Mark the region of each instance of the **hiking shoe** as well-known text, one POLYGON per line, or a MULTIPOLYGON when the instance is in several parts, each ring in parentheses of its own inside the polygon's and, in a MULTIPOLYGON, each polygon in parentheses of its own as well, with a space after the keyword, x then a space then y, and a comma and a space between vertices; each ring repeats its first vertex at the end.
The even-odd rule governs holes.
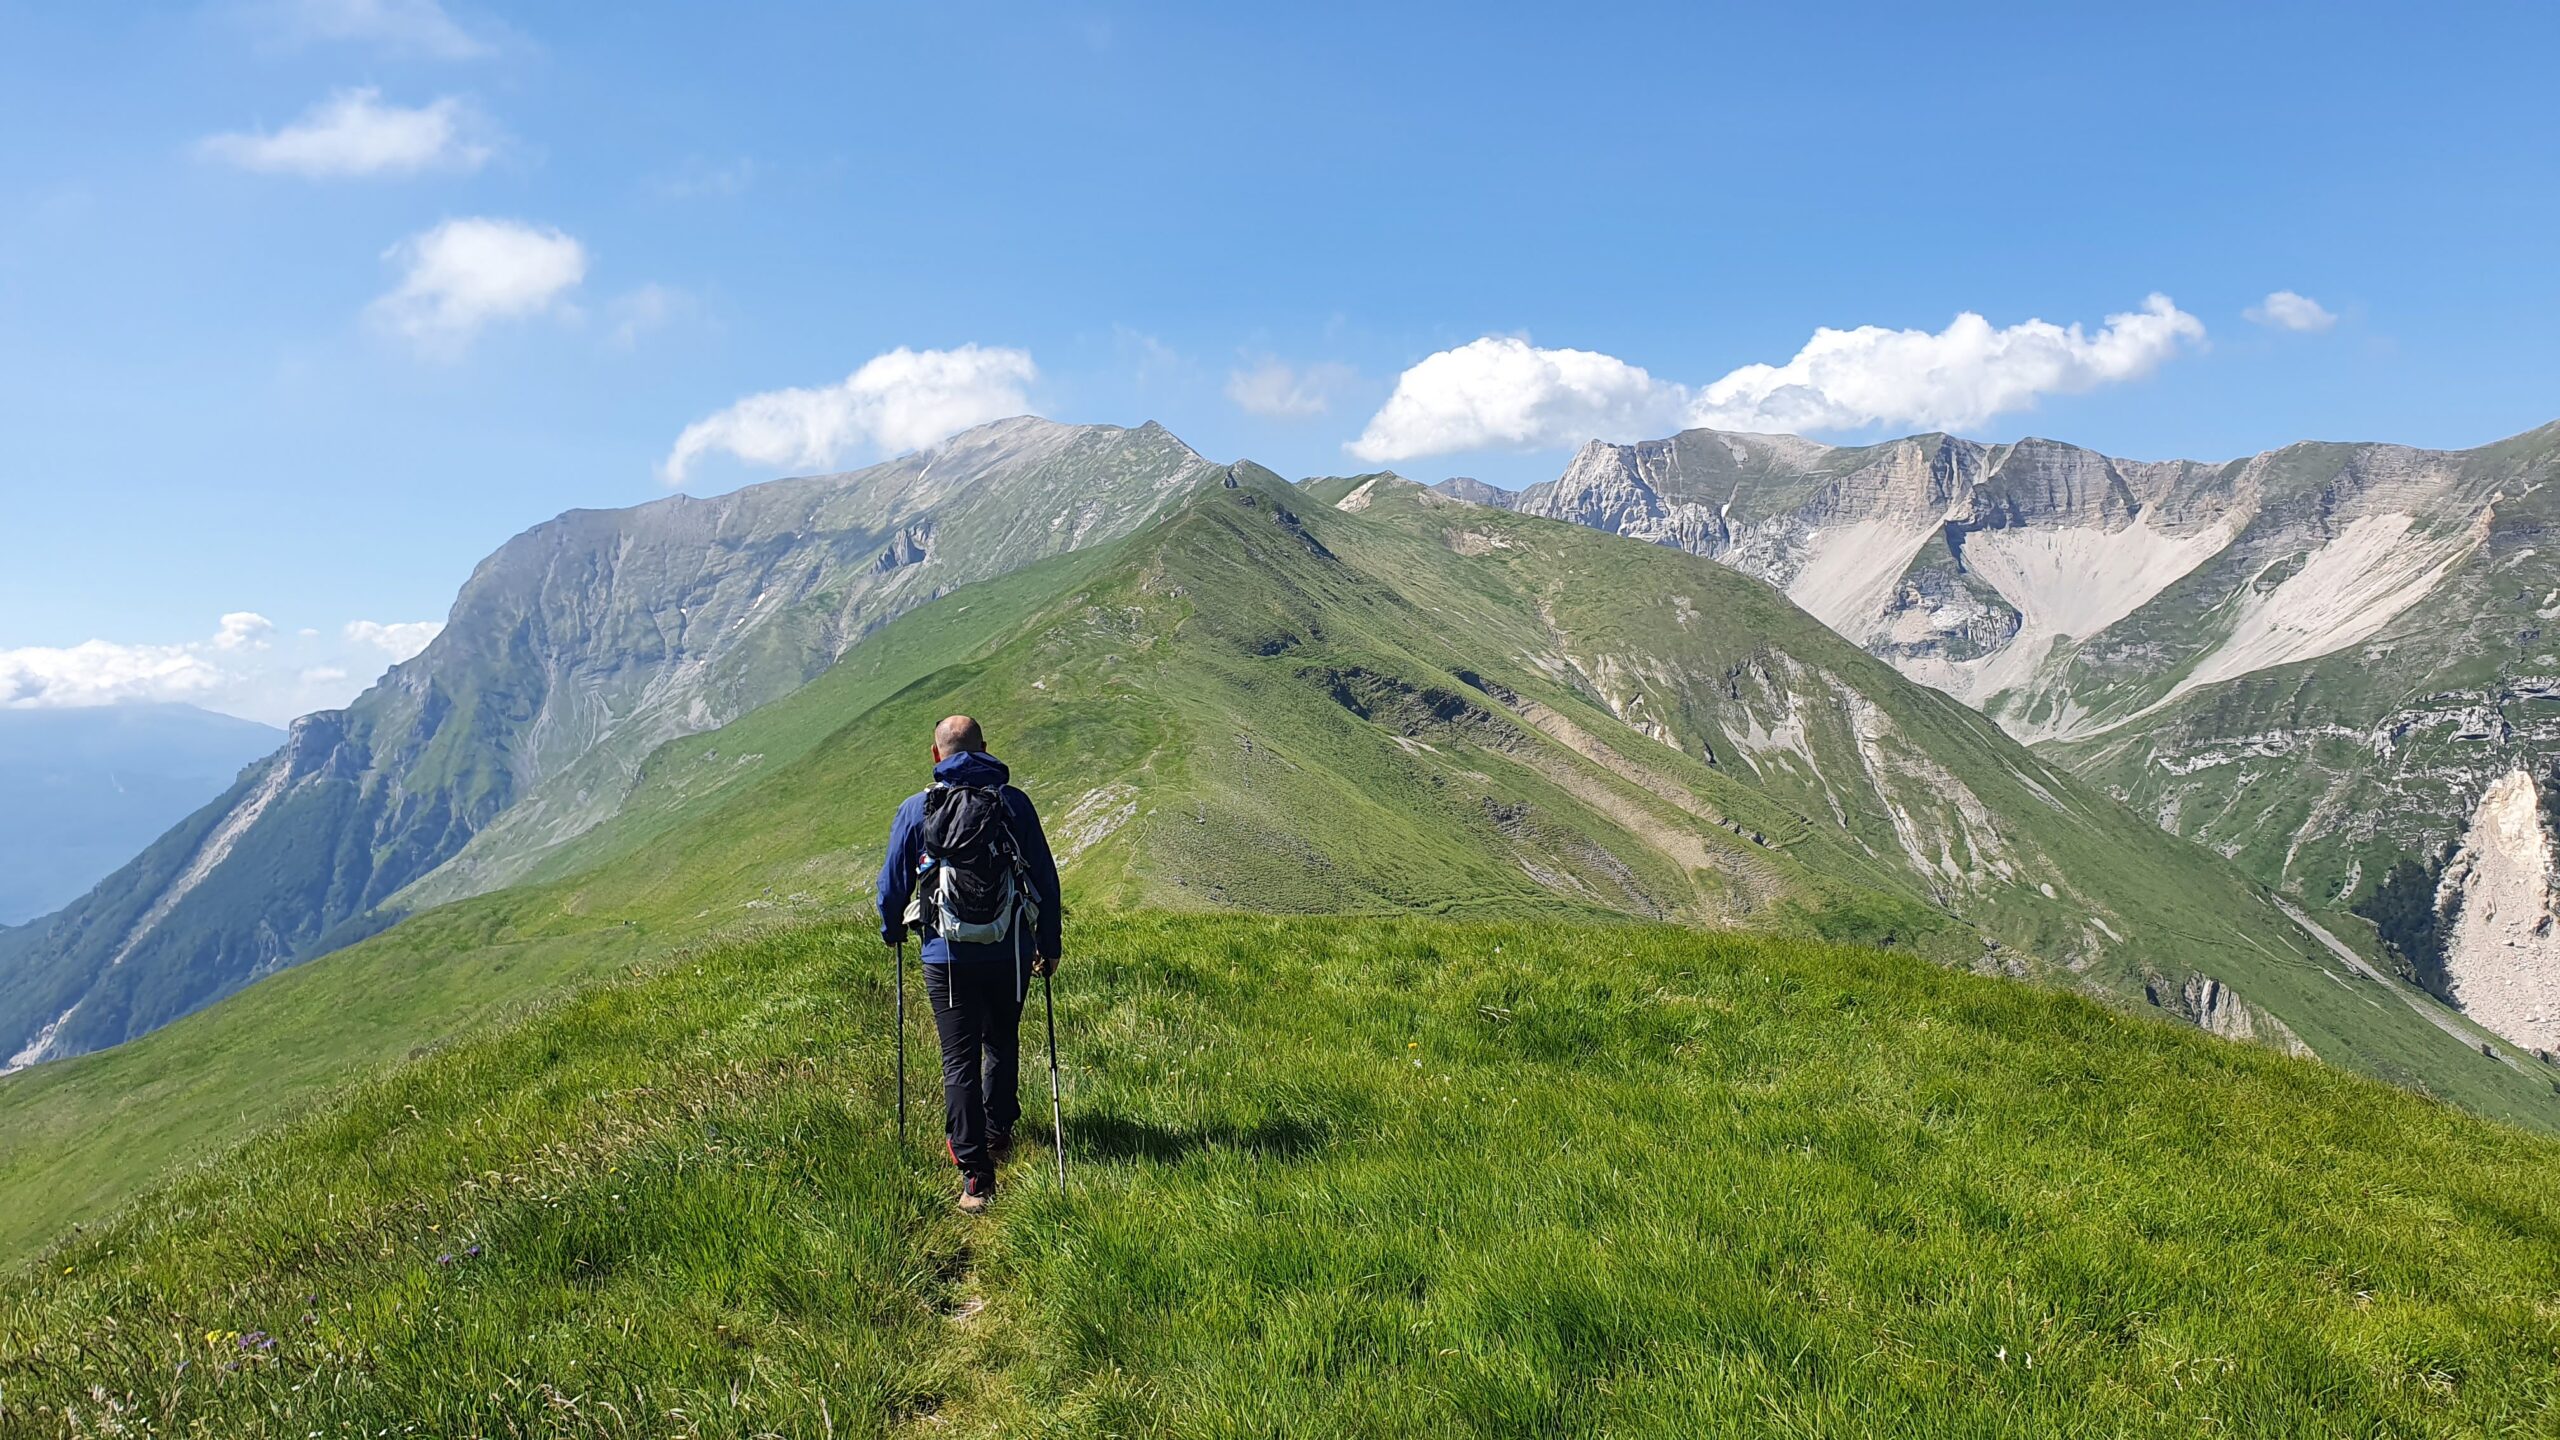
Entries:
POLYGON ((965 1214, 982 1214, 989 1208, 994 1187, 991 1181, 983 1180, 975 1176, 969 1176, 964 1179, 963 1191, 957 1203, 960 1211, 965 1214))
POLYGON ((991 1133, 987 1141, 987 1147, 991 1160, 1000 1163, 1011 1158, 1014 1147, 1014 1135, 1009 1131, 991 1133))

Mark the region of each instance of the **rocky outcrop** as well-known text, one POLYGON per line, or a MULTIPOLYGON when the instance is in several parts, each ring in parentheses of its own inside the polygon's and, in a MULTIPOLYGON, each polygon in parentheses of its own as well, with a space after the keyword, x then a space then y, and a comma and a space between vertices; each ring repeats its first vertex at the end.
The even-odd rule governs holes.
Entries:
POLYGON ((2443 961, 2452 998, 2473 1020, 2524 1048, 2560 1053, 2560 918, 2554 914, 2554 846, 2535 781, 2521 768, 2498 779, 2483 796, 2461 844, 2440 882, 2436 908, 2451 920, 2443 961))
POLYGON ((2267 508, 2227 549, 2143 611, 2080 648, 2052 684, 2068 736, 2047 750, 2163 824, 2238 861, 2265 881, 2317 905, 2358 902, 2404 861, 2427 866, 2462 836, 2483 796, 2513 770, 2549 774, 2560 753, 2560 548, 2552 544, 2560 509, 2560 425, 2475 451, 2438 453, 2344 446, 2296 467, 2294 497, 2267 508))
POLYGON ((2313 1053, 2283 1021, 2246 1001, 2220 979, 2197 972, 2174 984, 2156 979, 2147 985, 2147 998, 2158 1007, 2222 1038, 2245 1043, 2261 1043, 2298 1057, 2313 1058, 2313 1053))

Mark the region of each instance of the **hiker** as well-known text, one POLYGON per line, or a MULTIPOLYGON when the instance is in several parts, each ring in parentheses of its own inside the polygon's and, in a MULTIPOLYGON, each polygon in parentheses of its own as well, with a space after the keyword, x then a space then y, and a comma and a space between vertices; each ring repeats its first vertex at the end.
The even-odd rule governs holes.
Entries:
POLYGON ((1008 767, 988 754, 979 724, 967 715, 954 715, 939 722, 931 742, 933 785, 905 801, 896 812, 876 892, 884 942, 898 947, 910 928, 920 934, 926 987, 942 1049, 948 1155, 964 1177, 960 1209, 982 1213, 992 1196, 997 1165, 1009 1152, 1020 1109, 1018 1094, 1019 1026, 1031 977, 1053 974, 1061 953, 1061 902, 1055 863, 1030 797, 1009 784, 1008 767))

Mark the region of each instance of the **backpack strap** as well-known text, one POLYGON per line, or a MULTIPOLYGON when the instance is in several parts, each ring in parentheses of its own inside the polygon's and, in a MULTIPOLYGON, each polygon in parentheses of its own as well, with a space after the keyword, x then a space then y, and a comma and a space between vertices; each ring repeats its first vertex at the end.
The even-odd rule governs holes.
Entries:
POLYGON ((1033 884, 1019 835, 1013 831, 1018 815, 1007 796, 1023 793, 1009 784, 1000 788, 999 797, 1004 804, 1009 858, 1014 873, 1019 923, 1027 929, 1035 926, 1041 909, 1038 888, 1033 884))

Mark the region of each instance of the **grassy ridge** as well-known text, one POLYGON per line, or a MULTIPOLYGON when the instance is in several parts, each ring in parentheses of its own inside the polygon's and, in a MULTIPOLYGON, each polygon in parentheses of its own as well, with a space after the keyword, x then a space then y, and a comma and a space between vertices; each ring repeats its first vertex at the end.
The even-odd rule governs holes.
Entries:
POLYGON ((1017 1162, 989 1220, 951 1215, 947 1169, 889 1136, 887 968, 862 930, 819 926, 681 957, 403 1066, 58 1250, 0 1302, 0 1432, 171 1434, 889 1434, 931 1415, 953 1434, 2456 1434, 2544 1432, 2560 1417, 2560 1204, 2546 1184, 2560 1146, 2331 1069, 1887 953, 1651 927, 1135 916, 1078 926, 1062 991, 1074 1172, 1062 1195, 1037 1150, 1017 1162))
POLYGON ((1994 964, 2142 1002, 2143 966, 2204 968, 2286 1017, 2318 1054, 2502 1118, 2551 1129, 2560 1110, 2544 1067, 2485 1056, 2426 1023, 2386 987, 2347 972, 2211 858, 2070 784, 1944 697, 1912 688, 1758 584, 1697 558, 1564 525, 1384 493, 1362 513, 1281 511, 1301 498, 1252 478, 1200 496, 1139 535, 958 591, 871 636, 811 685, 724 728, 659 750, 621 816, 553 851, 526 885, 433 910, 129 1045, 0 1080, 0 1261, 105 1213, 171 1167, 216 1154, 354 1073, 454 1037, 558 987, 683 946, 865 909, 886 813, 924 778, 919 738, 955 708, 981 713, 1046 814, 1079 906, 1586 918, 1613 909, 1900 947, 1959 964, 1994 964), (1933 797, 1949 771, 1997 811, 2017 877, 1934 905, 1903 855, 1902 824, 1964 851, 1982 828, 1933 797), (1889 703, 1893 734, 1863 746, 1819 670, 1889 703), (1678 745, 1630 728, 1611 706, 1654 723, 1678 745), (1770 748, 1768 728, 1791 729, 1804 749, 1770 748))

